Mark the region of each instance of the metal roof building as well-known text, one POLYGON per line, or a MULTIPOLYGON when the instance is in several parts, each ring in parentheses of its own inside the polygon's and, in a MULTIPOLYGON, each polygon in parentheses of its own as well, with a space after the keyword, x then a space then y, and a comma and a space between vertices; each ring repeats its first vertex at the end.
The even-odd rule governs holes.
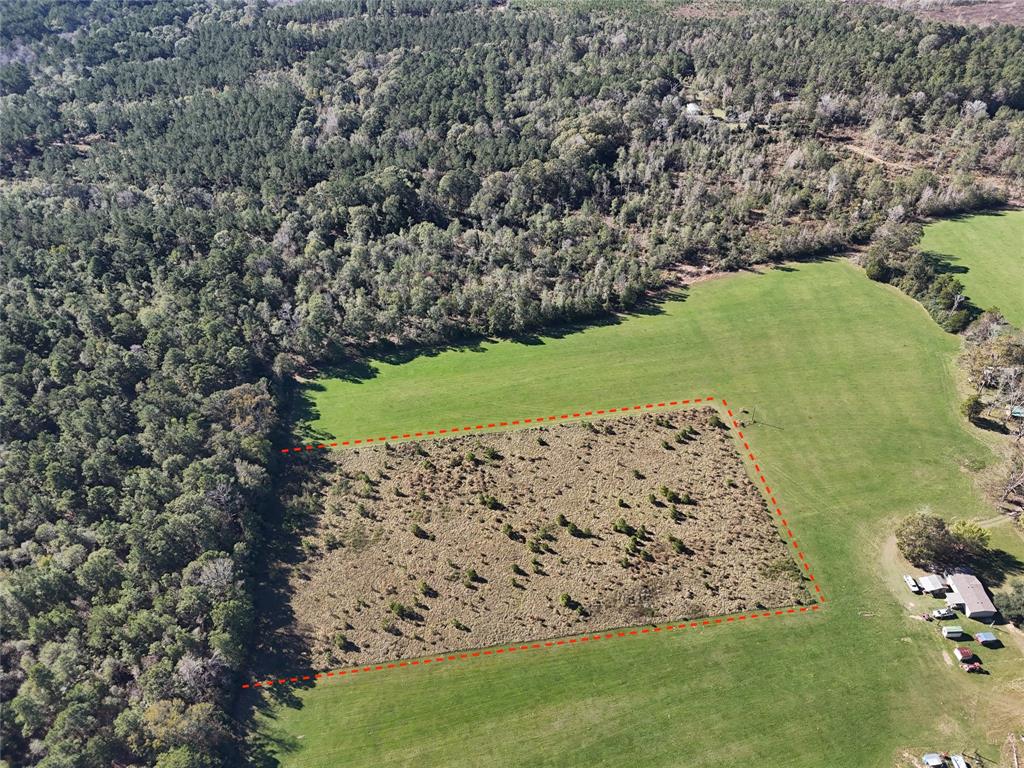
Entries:
POLYGON ((995 607, 981 583, 975 576, 967 574, 952 574, 947 578, 947 582, 961 605, 964 615, 973 619, 986 619, 993 618, 997 612, 995 607))
POLYGON ((934 574, 928 574, 922 577, 918 577, 917 581, 923 591, 932 594, 940 592, 945 592, 947 587, 945 582, 941 576, 934 574))

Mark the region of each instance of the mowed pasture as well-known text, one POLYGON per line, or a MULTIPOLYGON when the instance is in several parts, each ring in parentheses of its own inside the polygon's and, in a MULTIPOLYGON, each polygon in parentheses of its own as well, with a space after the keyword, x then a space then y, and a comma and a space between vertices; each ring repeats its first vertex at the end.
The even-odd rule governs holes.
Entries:
MULTIPOLYGON (((647 764, 701 766, 890 766, 901 750, 974 749, 995 758, 1012 724, 1019 726, 1024 678, 1017 641, 1006 635, 1006 649, 986 655, 992 676, 966 675, 943 660, 949 649, 934 626, 912 618, 890 535, 898 518, 926 506, 943 515, 990 518, 994 515, 975 487, 974 473, 993 461, 992 436, 969 427, 959 414, 954 361, 960 340, 941 331, 919 305, 843 261, 799 265, 702 283, 685 298, 613 324, 524 343, 491 343, 419 357, 402 364, 374 363, 371 377, 318 382, 316 428, 340 438, 695 396, 727 397, 733 407, 750 411, 746 434, 829 600, 813 615, 729 624, 539 652, 377 673, 295 690, 295 700, 260 720, 283 765, 549 766, 647 764)), ((993 524, 994 543, 1021 557, 1024 548, 1010 525, 993 524)))
POLYGON ((1024 328, 1024 209, 974 215, 952 220, 938 221, 927 226, 920 245, 922 249, 936 254, 958 271, 957 277, 964 284, 967 295, 975 305, 984 310, 998 307, 1009 322, 1020 328, 1024 328))

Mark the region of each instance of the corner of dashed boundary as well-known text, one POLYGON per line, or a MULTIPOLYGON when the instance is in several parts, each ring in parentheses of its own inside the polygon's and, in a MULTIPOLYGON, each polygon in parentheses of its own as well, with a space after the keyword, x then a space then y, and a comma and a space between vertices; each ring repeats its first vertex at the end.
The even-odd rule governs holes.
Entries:
POLYGON ((719 626, 793 615, 804 615, 816 612, 827 603, 827 599, 781 506, 777 490, 772 488, 733 410, 725 398, 703 397, 618 407, 567 412, 559 414, 450 427, 324 443, 312 443, 297 447, 280 449, 283 454, 295 454, 353 446, 440 437, 519 426, 531 426, 591 417, 703 404, 719 407, 728 418, 731 430, 743 448, 743 462, 753 468, 755 477, 774 511, 774 516, 806 577, 813 587, 816 604, 768 611, 754 612, 657 625, 646 625, 642 628, 606 631, 558 639, 512 644, 499 647, 353 667, 343 669, 277 677, 241 684, 242 689, 270 687, 293 684, 314 684, 318 681, 375 672, 419 667, 454 661, 462 661, 527 651, 579 645, 606 640, 646 636, 678 630, 719 626))

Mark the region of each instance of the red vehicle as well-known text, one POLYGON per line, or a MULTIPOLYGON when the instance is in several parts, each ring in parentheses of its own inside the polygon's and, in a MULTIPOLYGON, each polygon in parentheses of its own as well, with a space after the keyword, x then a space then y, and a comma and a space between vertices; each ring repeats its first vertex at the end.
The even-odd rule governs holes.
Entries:
POLYGON ((971 673, 981 673, 985 672, 980 662, 975 662, 971 663, 963 663, 959 666, 966 672, 971 673))

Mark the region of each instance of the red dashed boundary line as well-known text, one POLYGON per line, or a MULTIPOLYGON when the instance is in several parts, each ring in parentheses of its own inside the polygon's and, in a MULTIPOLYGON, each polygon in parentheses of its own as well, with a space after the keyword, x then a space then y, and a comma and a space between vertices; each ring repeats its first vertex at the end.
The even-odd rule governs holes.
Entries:
POLYGON ((369 437, 324 443, 312 443, 296 447, 279 449, 282 454, 291 454, 359 445, 399 441, 427 437, 435 437, 443 435, 460 434, 512 426, 533 425, 558 421, 565 421, 598 415, 617 414, 635 411, 662 409, 684 405, 715 402, 714 397, 691 399, 642 404, 613 408, 589 410, 545 416, 450 427, 406 433, 369 437))
POLYGON ((733 411, 726 400, 722 399, 721 404, 730 420, 730 425, 738 439, 742 444, 746 453, 746 457, 755 469, 756 476, 769 501, 777 519, 785 532, 788 540, 793 548, 806 577, 812 582, 815 595, 819 603, 825 603, 826 599, 796 538, 780 506, 775 492, 769 484, 759 463, 733 411))
POLYGON ((308 683, 314 685, 319 681, 348 677, 363 676, 367 673, 418 667, 456 661, 464 661, 536 650, 548 650, 560 647, 590 644, 599 641, 648 636, 673 631, 697 628, 710 628, 718 626, 792 615, 805 615, 819 611, 819 604, 778 610, 717 617, 673 624, 651 626, 635 629, 582 635, 555 640, 541 641, 511 645, 482 650, 447 654, 413 660, 363 666, 339 670, 257 681, 240 685, 242 689, 261 688, 308 683))
MULTIPOLYGON (((729 420, 729 425, 745 451, 744 456, 754 469, 756 478, 763 489, 806 577, 812 584, 817 604, 778 610, 708 618, 694 621, 573 637, 559 640, 541 641, 477 651, 443 655, 415 660, 378 664, 332 671, 277 678, 241 684, 244 689, 306 683, 380 671, 416 667, 446 662, 551 648, 693 628, 711 627, 774 617, 804 614, 817 611, 827 600, 781 507, 776 492, 770 485, 728 401, 723 398, 717 401, 729 420)), ((705 403, 716 403, 714 396, 604 409, 597 409, 547 416, 393 435, 317 444, 281 449, 281 453, 297 453, 341 447, 479 431, 504 427, 564 421, 597 415, 617 414, 705 403)))

